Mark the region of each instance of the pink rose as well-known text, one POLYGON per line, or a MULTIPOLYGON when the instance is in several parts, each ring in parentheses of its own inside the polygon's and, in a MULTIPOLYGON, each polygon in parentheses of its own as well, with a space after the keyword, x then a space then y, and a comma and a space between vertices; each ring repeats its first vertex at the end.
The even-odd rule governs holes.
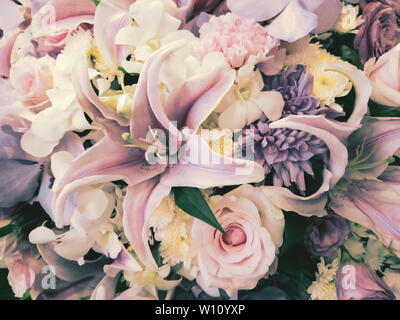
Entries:
POLYGON ((283 213, 269 201, 261 190, 250 185, 244 185, 222 196, 215 196, 210 198, 210 203, 217 219, 225 231, 225 235, 209 225, 197 219, 193 222, 192 233, 192 242, 195 247, 199 269, 197 280, 199 286, 211 296, 219 296, 218 288, 224 289, 229 296, 235 295, 238 290, 250 290, 256 286, 259 279, 275 272, 276 264, 276 254, 283 241, 284 221, 283 213))
POLYGON ((10 81, 15 90, 19 100, 33 111, 37 112, 42 110, 49 105, 49 100, 46 91, 53 88, 53 80, 51 70, 54 60, 48 56, 38 59, 31 56, 26 56, 17 61, 11 68, 10 73, 10 81))
POLYGON ((371 99, 378 103, 389 106, 400 107, 400 43, 398 45, 386 53, 379 57, 377 61, 373 58, 366 63, 364 67, 366 74, 370 80, 373 89, 372 92, 371 99))

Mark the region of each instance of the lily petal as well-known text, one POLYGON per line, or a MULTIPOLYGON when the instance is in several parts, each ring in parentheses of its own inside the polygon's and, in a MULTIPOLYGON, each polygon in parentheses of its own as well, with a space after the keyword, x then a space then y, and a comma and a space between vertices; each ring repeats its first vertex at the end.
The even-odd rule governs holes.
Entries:
POLYGON ((388 246, 400 251, 400 221, 398 212, 400 195, 386 183, 378 180, 372 180, 354 181, 344 184, 330 192, 330 207, 336 213, 351 221, 358 223, 374 231, 384 242, 388 246))
POLYGON ((137 185, 133 187, 128 187, 126 197, 123 205, 124 209, 123 224, 126 236, 132 246, 140 261, 148 268, 152 270, 157 270, 158 267, 152 255, 148 242, 148 218, 161 202, 163 198, 169 194, 171 188, 167 186, 159 184, 159 178, 153 178, 137 185))
POLYGON ((66 216, 64 209, 68 199, 76 190, 83 186, 108 181, 124 180, 131 185, 138 183, 151 178, 162 172, 166 166, 158 165, 148 165, 144 157, 144 152, 141 150, 124 146, 122 141, 116 140, 116 138, 108 135, 80 156, 74 160, 55 190, 55 199, 53 205, 53 212, 57 227, 61 228, 69 222, 70 216, 66 216), (105 153, 109 156, 104 157, 105 153))
POLYGON ((350 79, 353 84, 354 88, 356 92, 356 98, 355 103, 352 114, 347 121, 348 124, 359 125, 364 116, 368 110, 368 102, 371 95, 372 89, 370 82, 364 73, 351 64, 347 62, 338 64, 335 64, 327 66, 327 71, 335 71, 341 73, 350 79))
MULTIPOLYGON (((351 156, 355 156, 357 149, 363 147, 363 155, 367 158, 361 164, 371 164, 383 161, 394 154, 400 147, 400 118, 376 118, 366 117, 363 122, 363 126, 351 135, 348 142, 348 148, 351 156)), ((362 172, 371 176, 376 177, 380 175, 385 170, 389 164, 387 162, 372 168, 362 170, 362 172)))
MULTIPOLYGON (((270 128, 289 128, 308 132, 323 140, 330 150, 330 157, 328 166, 323 173, 323 182, 319 189, 313 194, 307 197, 303 197, 295 195, 286 188, 269 186, 262 187, 265 194, 275 205, 287 211, 294 211, 302 215, 307 216, 311 215, 322 216, 326 214, 325 207, 327 200, 327 191, 335 185, 344 174, 347 163, 347 149, 336 136, 321 128, 328 122, 323 120, 324 116, 311 117, 299 116, 289 116, 280 120, 271 123, 270 128)), ((336 129, 333 123, 331 128, 336 129)))
POLYGON ((208 188, 218 186, 237 185, 241 184, 259 182, 264 179, 264 170, 260 165, 253 161, 225 157, 211 150, 201 137, 197 135, 189 136, 187 143, 179 153, 180 163, 170 166, 168 172, 163 175, 161 179, 161 183, 170 187, 177 186, 184 186, 202 188, 208 188), (192 178, 188 179, 189 175, 192 178))

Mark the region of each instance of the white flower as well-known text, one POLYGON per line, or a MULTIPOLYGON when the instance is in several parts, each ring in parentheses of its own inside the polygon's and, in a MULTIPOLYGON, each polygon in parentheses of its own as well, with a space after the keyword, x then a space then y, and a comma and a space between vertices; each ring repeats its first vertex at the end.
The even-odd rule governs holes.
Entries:
POLYGON ((336 273, 339 267, 340 262, 340 258, 335 258, 331 264, 326 265, 323 257, 321 257, 321 261, 318 265, 318 271, 316 274, 316 280, 311 283, 310 287, 306 290, 311 296, 311 300, 337 300, 335 282, 336 277, 336 273))
POLYGON ((272 121, 277 120, 281 117, 284 106, 284 101, 281 94, 276 91, 262 91, 264 85, 261 74, 258 70, 253 71, 253 64, 247 64, 242 67, 238 71, 235 83, 229 92, 225 96, 215 111, 220 113, 218 123, 220 128, 237 129, 241 129, 245 126, 261 118, 263 112, 272 121))
MULTIPOLYGON (((121 195, 116 189, 120 190, 110 183, 86 186, 78 190, 71 212, 71 223, 68 231, 64 232, 57 230, 52 230, 43 226, 37 228, 32 231, 29 236, 30 242, 36 244, 49 243, 53 242, 55 251, 61 256, 67 259, 77 261, 81 263, 85 254, 91 249, 97 252, 114 259, 117 257, 121 249, 121 243, 118 235, 122 229, 121 211, 116 208, 116 203, 122 202, 121 195)), ((63 151, 52 154, 51 160, 51 167, 55 180, 54 185, 58 183, 67 170, 68 166, 73 161, 73 156, 67 152, 63 151)))
POLYGON ((163 262, 173 266, 181 262, 183 262, 184 267, 190 267, 191 263, 190 254, 190 243, 189 234, 193 218, 176 206, 172 193, 170 195, 163 199, 159 206, 155 209, 150 218, 149 225, 153 227, 155 240, 160 241, 160 254, 163 258, 163 262))
POLYGON ((129 46, 133 54, 131 61, 124 61, 122 66, 129 72, 140 72, 141 64, 145 62, 152 52, 156 51, 164 45, 178 39, 188 33, 187 31, 177 31, 182 22, 175 17, 178 13, 178 9, 175 2, 171 0, 139 0, 130 5, 130 14, 133 20, 133 25, 120 29, 115 38, 116 45, 125 45, 129 46))
POLYGON ((366 248, 366 252, 364 258, 365 263, 369 265, 372 269, 376 270, 380 270, 386 257, 390 254, 389 250, 385 247, 381 241, 377 239, 369 239, 366 248))
POLYGON ((361 16, 358 16, 359 12, 359 6, 345 5, 342 9, 342 14, 338 21, 337 22, 334 27, 334 30, 339 32, 342 33, 348 33, 352 31, 358 27, 359 25, 363 23, 363 20, 361 16))
POLYGON ((26 152, 38 157, 44 157, 49 155, 68 131, 82 131, 90 128, 89 124, 85 118, 84 113, 77 99, 72 81, 71 65, 75 63, 77 55, 73 48, 77 50, 82 50, 82 47, 87 46, 88 37, 87 33, 79 33, 68 43, 64 53, 58 56, 56 61, 55 68, 52 70, 54 87, 46 91, 46 93, 51 103, 51 107, 49 107, 30 118, 32 122, 31 128, 24 134, 21 140, 22 147, 26 152), (83 45, 78 49, 78 44, 83 45))

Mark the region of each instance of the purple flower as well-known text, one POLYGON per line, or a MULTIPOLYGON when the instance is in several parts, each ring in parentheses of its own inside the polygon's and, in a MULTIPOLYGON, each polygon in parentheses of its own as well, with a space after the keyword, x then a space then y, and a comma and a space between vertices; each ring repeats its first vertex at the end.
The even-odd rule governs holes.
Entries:
POLYGON ((339 300, 395 300, 395 297, 393 293, 381 278, 368 266, 351 261, 352 262, 347 262, 341 265, 337 272, 336 279, 336 286, 337 296, 339 300))
MULTIPOLYGON (((254 155, 257 162, 263 166, 266 175, 273 174, 273 184, 276 186, 284 186, 289 187, 293 182, 302 193, 306 190, 304 173, 314 176, 311 160, 315 155, 320 155, 322 159, 326 164, 327 158, 326 154, 327 148, 324 142, 319 138, 307 132, 288 128, 281 128, 273 129, 269 126, 272 122, 264 113, 260 120, 256 121, 247 128, 251 130, 244 130, 244 135, 241 143, 245 145, 254 138, 254 155)), ((282 114, 282 118, 292 115, 317 115, 322 113, 320 106, 319 100, 311 95, 313 86, 313 77, 305 71, 304 65, 297 65, 289 69, 279 76, 267 78, 266 83, 267 90, 275 90, 281 93, 285 102, 285 106, 282 114)))
POLYGON ((371 57, 379 57, 394 47, 400 42, 400 5, 398 1, 388 0, 379 2, 379 1, 370 2, 363 7, 363 17, 365 21, 361 26, 359 31, 356 36, 354 44, 360 55, 362 63, 365 63, 371 57))
POLYGON ((310 217, 310 223, 306 230, 305 241, 306 246, 312 254, 320 256, 328 256, 342 246, 349 233, 349 227, 347 221, 343 218, 333 213, 327 215, 320 218, 318 217, 310 217))

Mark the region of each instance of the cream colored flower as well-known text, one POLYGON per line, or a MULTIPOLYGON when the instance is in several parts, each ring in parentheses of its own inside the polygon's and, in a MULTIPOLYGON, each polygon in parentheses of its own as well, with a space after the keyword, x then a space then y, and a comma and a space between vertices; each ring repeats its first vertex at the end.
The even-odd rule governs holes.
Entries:
POLYGON ((345 5, 342 9, 342 14, 341 16, 335 25, 333 29, 341 33, 348 33, 353 31, 355 34, 354 29, 355 29, 363 23, 363 21, 362 16, 358 16, 359 12, 359 7, 357 4, 356 6, 350 5, 345 5))
POLYGON ((316 280, 311 283, 310 287, 306 290, 311 296, 311 300, 337 300, 335 283, 336 277, 336 273, 339 267, 340 262, 340 258, 335 258, 331 264, 326 264, 324 259, 325 258, 321 257, 321 261, 318 265, 318 271, 316 274, 316 280))

